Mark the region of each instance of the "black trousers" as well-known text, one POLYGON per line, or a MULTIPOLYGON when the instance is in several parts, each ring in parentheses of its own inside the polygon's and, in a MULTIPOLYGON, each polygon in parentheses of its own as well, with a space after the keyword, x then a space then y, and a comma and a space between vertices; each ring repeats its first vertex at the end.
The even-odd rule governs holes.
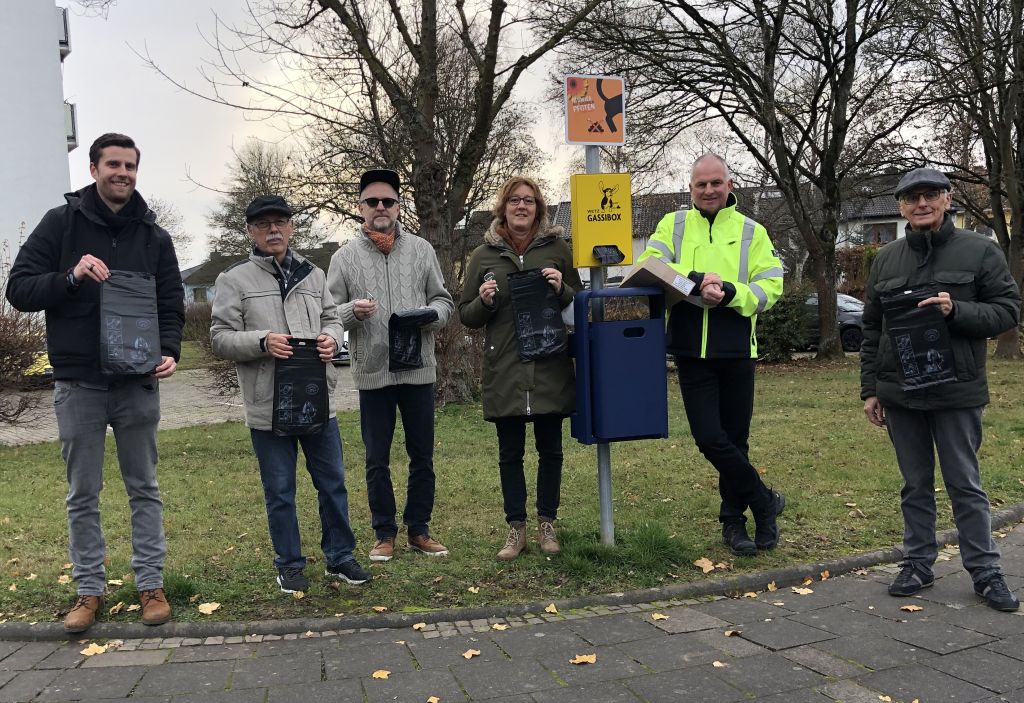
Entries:
POLYGON ((724 523, 745 522, 744 512, 748 508, 758 509, 769 505, 774 498, 748 459, 748 437, 753 408, 755 359, 699 359, 676 356, 676 361, 681 391, 691 433, 699 450, 718 472, 721 501, 719 520, 724 523))
POLYGON ((539 416, 498 418, 495 422, 499 447, 499 459, 500 479, 505 513, 507 522, 521 522, 526 520, 526 501, 527 497, 524 464, 526 426, 529 421, 533 424, 535 444, 539 459, 537 475, 536 498, 537 516, 555 520, 560 501, 560 487, 563 461, 562 442, 562 415, 539 415, 539 416))
POLYGON ((379 389, 359 391, 361 431, 366 453, 366 475, 367 491, 373 529, 378 539, 397 535, 396 504, 390 469, 390 452, 396 424, 396 408, 401 414, 409 463, 409 472, 403 521, 410 537, 427 534, 435 496, 435 476, 433 468, 434 424, 434 384, 400 384, 379 389))

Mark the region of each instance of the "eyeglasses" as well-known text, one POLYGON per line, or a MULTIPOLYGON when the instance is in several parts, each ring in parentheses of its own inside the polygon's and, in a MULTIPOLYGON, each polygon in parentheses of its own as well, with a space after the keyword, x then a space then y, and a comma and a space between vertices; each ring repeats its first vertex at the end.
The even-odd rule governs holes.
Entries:
POLYGON ((371 208, 376 209, 379 204, 384 204, 385 209, 389 209, 396 205, 399 201, 393 198, 384 198, 368 197, 360 201, 364 204, 371 208))
POLYGON ((273 220, 262 220, 250 223, 249 226, 260 232, 268 232, 272 226, 276 226, 278 229, 282 229, 290 223, 291 219, 277 219, 273 220))
POLYGON ((536 202, 536 198, 531 196, 519 197, 521 196, 513 196, 508 198, 507 202, 513 206, 517 206, 521 203, 527 205, 534 205, 536 202))
POLYGON ((900 202, 908 204, 916 204, 922 197, 927 203, 932 203, 938 200, 946 191, 935 189, 914 193, 903 193, 898 196, 900 202))

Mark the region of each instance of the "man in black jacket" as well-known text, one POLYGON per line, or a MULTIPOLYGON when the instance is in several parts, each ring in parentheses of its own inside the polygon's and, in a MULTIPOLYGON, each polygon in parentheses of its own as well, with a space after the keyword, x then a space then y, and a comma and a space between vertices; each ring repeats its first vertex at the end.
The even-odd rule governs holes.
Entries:
POLYGON ((55 377, 54 405, 69 485, 67 500, 70 552, 78 598, 63 622, 66 632, 82 632, 93 624, 105 590, 105 546, 99 512, 106 427, 113 427, 121 473, 129 497, 132 527, 133 567, 142 606, 142 621, 150 626, 165 623, 172 614, 164 593, 162 573, 166 548, 162 519, 162 503, 156 477, 156 435, 160 414, 158 380, 173 375, 179 357, 184 314, 181 276, 170 235, 155 223, 155 216, 135 189, 140 152, 128 136, 104 133, 90 148, 90 172, 96 183, 64 197, 68 204, 49 210, 21 248, 10 273, 6 296, 14 307, 26 312, 45 311, 48 353, 55 377), (160 359, 152 373, 143 375, 106 375, 101 368, 99 291, 113 270, 143 272, 155 277, 160 350, 160 359))
POLYGON ((1002 252, 994 241, 972 231, 955 228, 949 211, 952 202, 948 178, 935 169, 919 168, 906 173, 895 190, 902 216, 907 220, 906 237, 882 247, 874 260, 866 287, 861 356, 861 396, 869 422, 888 429, 902 476, 901 505, 904 522, 903 560, 900 573, 888 589, 892 596, 909 596, 935 583, 932 568, 939 552, 935 534, 936 509, 934 475, 936 450, 959 535, 962 561, 972 578, 975 592, 997 611, 1016 611, 1020 605, 1000 573, 999 552, 991 535, 990 503, 981 485, 977 454, 982 438, 982 412, 989 399, 986 377, 987 339, 1014 327, 1019 319, 1020 295, 1002 252), (915 294, 922 299, 909 313, 882 303, 915 294), (918 315, 926 317, 921 325, 905 320, 918 315), (930 305, 939 311, 927 320, 930 305))

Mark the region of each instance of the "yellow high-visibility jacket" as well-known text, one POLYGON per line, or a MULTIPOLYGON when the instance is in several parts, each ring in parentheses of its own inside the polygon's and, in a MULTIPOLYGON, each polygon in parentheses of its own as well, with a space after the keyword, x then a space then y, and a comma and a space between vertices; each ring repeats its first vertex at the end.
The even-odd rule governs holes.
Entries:
POLYGON ((757 358, 756 316, 773 306, 783 291, 783 267, 764 227, 736 210, 737 200, 731 193, 727 205, 716 214, 712 223, 696 208, 667 214, 660 222, 638 262, 650 256, 657 257, 677 271, 695 280, 700 280, 702 273, 715 272, 723 279, 725 296, 719 305, 711 307, 705 305, 697 292, 671 308, 668 323, 668 351, 679 356, 699 358, 757 358))

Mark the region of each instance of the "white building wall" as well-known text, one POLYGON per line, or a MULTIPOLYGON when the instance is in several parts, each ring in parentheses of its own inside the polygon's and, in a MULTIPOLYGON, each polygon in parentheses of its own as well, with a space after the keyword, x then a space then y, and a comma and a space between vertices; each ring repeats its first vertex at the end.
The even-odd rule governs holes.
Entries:
POLYGON ((3 39, 0 43, 0 83, 4 92, 4 109, 0 110, 0 142, 4 159, 4 168, 0 170, 0 251, 6 240, 12 261, 21 237, 27 237, 47 210, 64 202, 62 195, 70 189, 69 163, 59 39, 62 34, 59 10, 52 0, 3 0, 3 39), (18 233, 24 221, 24 235, 18 233))

